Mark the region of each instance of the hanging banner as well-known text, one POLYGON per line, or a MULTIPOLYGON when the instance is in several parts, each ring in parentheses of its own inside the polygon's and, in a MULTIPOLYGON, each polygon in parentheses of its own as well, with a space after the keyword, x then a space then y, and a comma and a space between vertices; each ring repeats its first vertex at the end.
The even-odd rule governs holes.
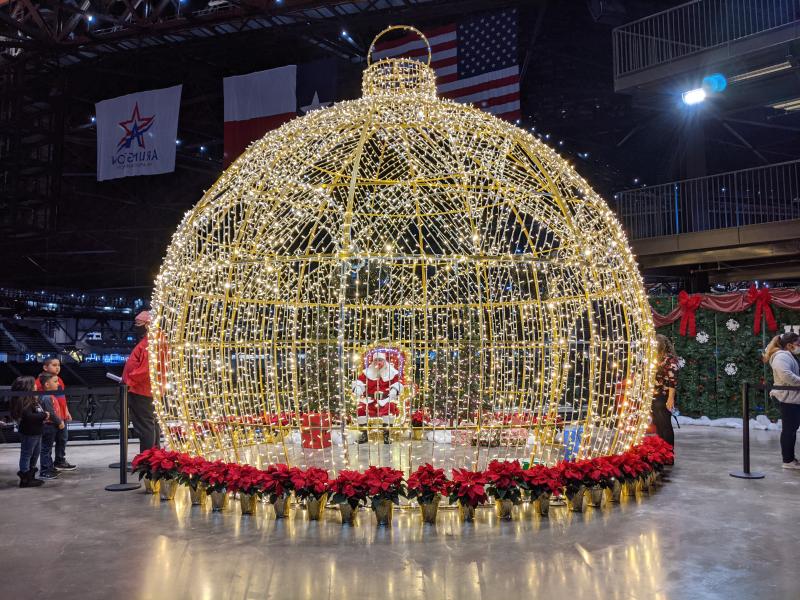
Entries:
POLYGON ((140 92, 102 101, 96 104, 97 146, 97 181, 109 180, 130 176, 160 174, 175 171, 176 142, 182 85, 169 88, 140 92))

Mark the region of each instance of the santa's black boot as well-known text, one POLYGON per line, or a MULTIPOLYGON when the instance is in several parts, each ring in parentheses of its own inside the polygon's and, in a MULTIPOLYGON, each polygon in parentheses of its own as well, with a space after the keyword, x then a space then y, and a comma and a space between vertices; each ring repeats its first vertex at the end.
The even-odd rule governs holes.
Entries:
POLYGON ((357 443, 360 444, 367 443, 368 441, 368 436, 367 431, 366 429, 362 429, 359 438, 357 439, 357 443))
POLYGON ((383 443, 386 444, 391 444, 392 442, 391 443, 390 431, 388 425, 384 425, 383 432, 383 443))

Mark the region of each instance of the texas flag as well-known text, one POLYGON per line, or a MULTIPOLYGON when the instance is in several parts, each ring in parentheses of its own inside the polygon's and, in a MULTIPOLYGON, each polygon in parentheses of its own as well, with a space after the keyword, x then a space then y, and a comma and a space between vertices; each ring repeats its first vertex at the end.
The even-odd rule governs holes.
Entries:
POLYGON ((278 127, 299 114, 305 114, 317 108, 328 106, 336 100, 336 61, 331 58, 300 65, 291 65, 224 79, 224 167, 228 166, 254 141, 259 139, 267 132, 278 127))

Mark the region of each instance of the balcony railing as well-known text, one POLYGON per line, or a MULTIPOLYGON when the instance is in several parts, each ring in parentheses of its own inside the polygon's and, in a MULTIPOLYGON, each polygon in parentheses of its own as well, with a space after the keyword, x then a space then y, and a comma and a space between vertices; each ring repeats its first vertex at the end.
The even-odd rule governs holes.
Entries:
POLYGON ((800 0, 696 0, 618 27, 613 30, 614 70, 615 78, 675 60, 748 37, 800 21, 800 0))
POLYGON ((782 221, 800 218, 800 160, 623 191, 615 193, 613 204, 631 240, 782 221))

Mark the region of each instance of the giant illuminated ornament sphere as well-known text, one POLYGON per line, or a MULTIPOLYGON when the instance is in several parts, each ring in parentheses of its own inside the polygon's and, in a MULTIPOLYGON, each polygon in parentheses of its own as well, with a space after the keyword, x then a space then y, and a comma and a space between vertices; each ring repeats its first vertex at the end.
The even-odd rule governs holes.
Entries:
POLYGON ((156 281, 153 303, 155 318, 149 337, 154 396, 161 423, 172 448, 240 462, 314 464, 334 470, 371 463, 413 468, 424 461, 447 467, 483 467, 490 458, 518 458, 552 465, 567 456, 586 457, 618 453, 640 440, 647 425, 655 365, 654 331, 643 283, 621 227, 606 204, 556 152, 526 132, 477 109, 436 97, 435 72, 420 61, 386 58, 369 65, 363 75, 363 97, 295 119, 257 141, 232 165, 184 218, 172 240, 156 281), (404 386, 390 447, 374 436, 358 446, 352 384, 376 347, 402 363, 404 386), (414 413, 426 426, 411 438, 414 413))

